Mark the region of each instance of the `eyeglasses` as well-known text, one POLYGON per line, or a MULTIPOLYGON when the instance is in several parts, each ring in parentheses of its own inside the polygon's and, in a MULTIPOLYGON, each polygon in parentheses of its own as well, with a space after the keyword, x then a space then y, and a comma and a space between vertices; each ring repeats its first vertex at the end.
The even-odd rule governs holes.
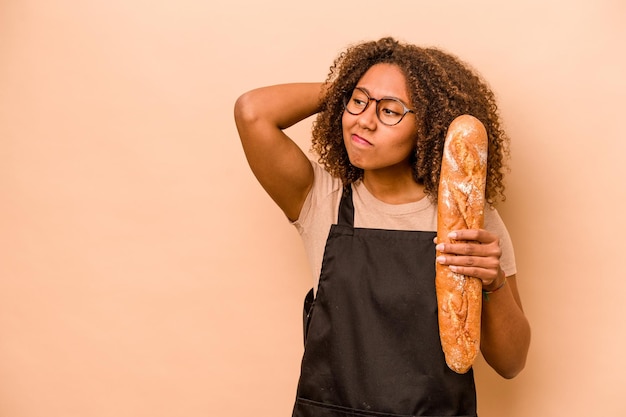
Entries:
POLYGON ((351 95, 344 98, 344 106, 346 111, 353 115, 358 115, 364 112, 372 101, 376 101, 376 114, 380 122, 388 126, 393 126, 401 122, 404 117, 407 113, 415 113, 415 111, 407 107, 403 102, 396 98, 390 97, 384 97, 380 99, 371 98, 365 90, 357 87, 353 91, 351 95))

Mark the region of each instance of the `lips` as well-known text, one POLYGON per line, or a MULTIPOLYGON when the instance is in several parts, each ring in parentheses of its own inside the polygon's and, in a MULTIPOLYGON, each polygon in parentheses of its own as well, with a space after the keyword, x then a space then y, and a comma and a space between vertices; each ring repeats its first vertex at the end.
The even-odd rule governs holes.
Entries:
POLYGON ((365 139, 356 134, 352 134, 351 137, 352 141, 358 144, 369 146, 373 146, 373 144, 365 139))

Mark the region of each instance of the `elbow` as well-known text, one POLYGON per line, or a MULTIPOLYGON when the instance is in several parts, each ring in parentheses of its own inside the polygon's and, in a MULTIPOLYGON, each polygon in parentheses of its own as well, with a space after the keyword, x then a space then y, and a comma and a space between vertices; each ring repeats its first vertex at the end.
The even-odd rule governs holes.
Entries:
POLYGON ((525 367, 526 363, 526 353, 513 355, 506 357, 493 358, 485 357, 487 362, 497 374, 506 379, 512 379, 519 375, 525 367))
POLYGON ((530 328, 527 322, 522 331, 516 337, 509 339, 514 342, 506 346, 502 346, 495 351, 487 352, 483 352, 484 357, 492 368, 502 377, 506 379, 513 379, 522 372, 525 367, 529 350, 531 337, 530 328))
POLYGON ((496 368, 496 372, 502 377, 509 380, 515 378, 525 367, 526 361, 525 357, 521 362, 505 368, 497 369, 496 368))
POLYGON ((258 113, 257 108, 254 101, 252 92, 247 92, 240 96, 236 101, 234 107, 234 116, 237 127, 241 127, 245 125, 253 124, 259 117, 258 113))
POLYGON ((516 354, 513 355, 514 358, 512 360, 506 361, 506 366, 503 366, 496 370, 503 378, 508 379, 512 379, 519 375, 525 367, 527 359, 529 349, 530 345, 530 329, 528 329, 528 336, 524 342, 520 342, 520 347, 516 354))

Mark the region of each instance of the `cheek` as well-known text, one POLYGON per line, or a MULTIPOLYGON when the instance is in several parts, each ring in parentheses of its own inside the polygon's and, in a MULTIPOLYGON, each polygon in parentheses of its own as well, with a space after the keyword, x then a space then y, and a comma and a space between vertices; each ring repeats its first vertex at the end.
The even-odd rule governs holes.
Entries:
POLYGON ((409 140, 410 145, 412 149, 416 149, 417 148, 418 136, 418 131, 417 127, 413 125, 408 134, 409 140))
POLYGON ((342 123, 342 129, 345 133, 346 128, 351 125, 351 118, 349 117, 350 115, 346 112, 344 111, 342 114, 341 125, 342 123))
POLYGON ((415 152, 417 147, 415 135, 411 135, 406 137, 402 140, 395 143, 395 147, 397 154, 402 156, 402 158, 408 158, 410 159, 415 152))
POLYGON ((345 142, 346 139, 349 135, 349 130, 351 126, 351 122, 350 118, 346 117, 345 111, 342 117, 342 135, 345 142))
POLYGON ((416 132, 412 130, 407 132, 403 135, 403 139, 397 142, 398 147, 407 150, 414 150, 417 146, 417 139, 416 132))

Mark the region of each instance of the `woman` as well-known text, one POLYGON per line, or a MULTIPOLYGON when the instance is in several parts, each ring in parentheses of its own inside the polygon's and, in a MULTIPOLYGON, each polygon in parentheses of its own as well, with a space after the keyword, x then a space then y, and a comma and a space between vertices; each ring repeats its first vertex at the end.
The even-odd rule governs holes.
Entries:
POLYGON ((305 350, 293 416, 345 416, 476 415, 476 398, 472 371, 457 375, 446 366, 439 341, 434 277, 435 261, 452 267, 459 273, 481 279, 484 291, 491 293, 482 310, 481 351, 487 362, 503 377, 512 378, 524 368, 530 339, 530 328, 520 303, 512 245, 503 222, 491 204, 503 196, 503 172, 507 138, 500 125, 494 96, 481 78, 455 57, 441 51, 398 42, 391 37, 352 46, 335 60, 326 83, 301 83, 277 85, 253 90, 239 97, 235 106, 235 119, 246 157, 259 182, 300 232, 317 281, 307 299, 305 323, 305 350), (445 133, 453 118, 468 113, 482 121, 490 137, 486 194, 490 207, 486 209, 484 230, 459 230, 455 237, 463 243, 435 245, 437 191, 445 133), (311 146, 319 158, 315 163, 282 131, 316 113, 311 146), (435 248, 444 254, 435 259, 435 248))

